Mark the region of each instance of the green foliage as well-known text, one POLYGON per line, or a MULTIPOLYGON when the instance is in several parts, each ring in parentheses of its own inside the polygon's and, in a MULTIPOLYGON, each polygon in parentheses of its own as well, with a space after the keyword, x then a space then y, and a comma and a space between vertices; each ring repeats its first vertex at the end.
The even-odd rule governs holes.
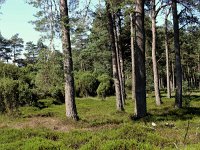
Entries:
POLYGON ((13 61, 14 63, 18 62, 19 57, 21 54, 21 53, 23 50, 24 45, 23 44, 24 42, 22 38, 19 38, 19 34, 18 33, 14 35, 13 35, 10 40, 10 46, 12 51, 13 61))
POLYGON ((1 106, 0 107, 0 111, 3 112, 10 113, 15 110, 18 104, 17 102, 18 96, 18 83, 19 85, 18 81, 7 78, 3 78, 1 79, 0 80, 0 102, 1 106))
POLYGON ((32 103, 32 92, 30 88, 29 84, 23 81, 19 81, 21 80, 17 81, 19 82, 18 89, 17 89, 19 94, 18 101, 19 99, 18 104, 22 106, 25 105, 31 105, 32 103))
POLYGON ((76 95, 78 96, 85 97, 90 96, 94 96, 96 95, 96 91, 99 84, 98 81, 94 75, 90 72, 80 72, 82 71, 75 73, 75 83, 76 95))
POLYGON ((126 80, 125 85, 126 89, 129 91, 133 90, 132 89, 132 78, 131 80, 130 78, 126 80))
POLYGON ((111 77, 105 74, 103 76, 102 74, 99 78, 98 76, 98 79, 100 83, 97 89, 97 92, 98 96, 102 98, 103 99, 104 99, 108 96, 112 95, 114 92, 113 85, 113 81, 111 77))
POLYGON ((5 131, 0 130, 1 134, 0 138, 2 142, 0 144, 1 144, 1 148, 0 149, 4 150, 19 149, 23 149, 28 150, 30 149, 37 150, 39 149, 44 150, 48 149, 52 150, 61 149, 59 148, 64 149, 62 148, 64 145, 56 140, 59 138, 59 134, 55 134, 48 130, 43 129, 37 130, 39 131, 31 130, 25 130, 23 131, 11 129, 9 130, 3 130, 5 131))
POLYGON ((157 149, 176 149, 177 146, 180 149, 198 149, 200 136, 199 123, 199 99, 199 94, 192 94, 191 108, 174 109, 172 105, 174 103, 172 99, 163 98, 164 104, 160 107, 156 107, 154 103, 155 103, 153 98, 147 98, 148 108, 149 115, 141 120, 132 120, 131 117, 133 113, 134 104, 131 100, 127 100, 126 108, 126 112, 120 113, 115 111, 115 97, 108 97, 106 101, 102 101, 97 98, 77 98, 77 107, 81 120, 77 122, 73 122, 69 120, 66 120, 65 113, 63 113, 65 109, 65 105, 51 105, 48 107, 41 109, 34 107, 25 107, 19 108, 19 114, 18 118, 10 116, 0 115, 0 149, 4 150, 19 149, 59 149, 63 150, 68 149, 79 149, 83 150, 94 149, 102 150, 113 149, 142 149, 146 150, 157 149), (190 121, 189 130, 185 144, 183 142, 186 131, 188 120, 190 121), (151 126, 153 121, 156 125, 155 127, 151 126), (34 123, 34 128, 32 127, 34 123))
MULTIPOLYGON (((73 51, 74 69, 76 71, 89 71, 93 72, 96 76, 99 76, 105 73, 110 75, 112 74, 111 59, 111 52, 109 48, 109 44, 108 39, 109 37, 107 29, 107 20, 105 20, 106 16, 105 9, 98 7, 98 8, 94 14, 94 19, 92 24, 91 33, 88 38, 86 44, 84 44, 80 49, 77 45, 74 52, 73 51), (78 47, 79 49, 76 48, 78 47)), ((80 37, 76 37, 77 43, 82 44, 80 37)), ((84 35, 84 32, 80 33, 84 35)))
POLYGON ((50 96, 56 99, 57 99, 58 102, 63 102, 64 96, 64 76, 62 58, 63 58, 61 53, 57 51, 52 52, 47 49, 42 49, 39 54, 37 66, 38 71, 37 72, 35 79, 35 83, 37 95, 40 97, 38 98, 45 98, 50 96))
MULTIPOLYGON (((9 40, 4 38, 1 34, 0 32, 0 56, 1 60, 8 62, 11 58, 10 54, 12 50, 11 51, 10 42, 9 40)), ((1 5, 0 7, 1 9, 1 5)))
POLYGON ((54 99, 50 98, 46 99, 42 99, 37 101, 37 107, 41 108, 45 108, 49 107, 54 103, 54 99))
POLYGON ((5 64, 1 62, 0 63, 0 77, 3 78, 9 78, 15 80, 17 80, 19 78, 20 72, 18 67, 12 64, 5 64))

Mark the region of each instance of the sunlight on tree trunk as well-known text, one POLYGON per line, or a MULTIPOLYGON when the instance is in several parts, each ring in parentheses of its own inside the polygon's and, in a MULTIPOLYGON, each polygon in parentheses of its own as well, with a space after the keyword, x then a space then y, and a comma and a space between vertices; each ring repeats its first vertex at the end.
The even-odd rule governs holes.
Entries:
POLYGON ((62 47, 64 55, 64 65, 65 83, 65 98, 66 112, 66 116, 75 120, 78 120, 77 109, 76 110, 75 97, 74 86, 73 67, 72 57, 71 48, 70 33, 69 20, 68 11, 67 0, 60 0, 60 14, 61 18, 62 42, 62 47))
POLYGON ((156 57, 156 33, 157 35, 156 30, 156 7, 155 0, 153 0, 152 4, 152 8, 153 7, 151 12, 152 14, 151 13, 152 25, 152 56, 153 68, 154 84, 154 89, 156 101, 156 105, 159 105, 157 106, 161 105, 161 100, 160 93, 159 84, 158 69, 156 57))
POLYGON ((136 83, 135 78, 135 41, 134 43, 135 39, 135 26, 134 28, 135 24, 135 12, 133 15, 131 12, 130 16, 130 20, 131 34, 131 51, 132 67, 132 100, 136 101, 134 100, 136 100, 135 87, 135 81, 136 83))
POLYGON ((112 54, 112 61, 113 75, 115 87, 116 99, 116 106, 118 111, 123 111, 124 109, 122 99, 121 91, 121 87, 119 77, 119 71, 117 62, 117 58, 115 42, 114 28, 113 23, 113 19, 110 11, 110 6, 109 2, 106 1, 106 6, 108 22, 109 27, 108 28, 110 37, 110 41, 112 54))
POLYGON ((167 84, 167 97, 170 98, 171 98, 171 91, 170 82, 170 78, 169 63, 169 47, 168 32, 168 18, 167 20, 170 11, 169 9, 169 12, 166 13, 165 20, 165 43, 166 57, 166 70, 167 84))

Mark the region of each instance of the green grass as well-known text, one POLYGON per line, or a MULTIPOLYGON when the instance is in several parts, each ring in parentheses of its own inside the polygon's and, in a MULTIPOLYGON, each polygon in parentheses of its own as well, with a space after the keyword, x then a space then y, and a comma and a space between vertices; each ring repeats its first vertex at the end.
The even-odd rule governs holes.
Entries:
POLYGON ((194 92, 191 96, 185 98, 190 98, 190 107, 188 108, 177 109, 173 108, 174 99, 169 99, 162 97, 163 105, 160 107, 155 106, 154 98, 151 94, 147 99, 148 109, 148 114, 146 117, 139 120, 133 120, 134 105, 129 96, 127 102, 124 112, 117 112, 115 108, 115 97, 110 97, 103 101, 97 98, 76 98, 78 112, 81 119, 77 122, 65 118, 65 105, 51 105, 50 107, 41 109, 34 107, 24 107, 20 108, 18 113, 12 116, 0 115, 0 150, 11 150, 15 149, 24 150, 39 150, 50 149, 54 150, 59 149, 64 150, 68 149, 95 150, 109 150, 142 149, 146 150, 159 149, 184 149, 188 150, 193 149, 200 149, 200 95, 194 92), (156 127, 152 127, 152 122, 156 123, 156 127))

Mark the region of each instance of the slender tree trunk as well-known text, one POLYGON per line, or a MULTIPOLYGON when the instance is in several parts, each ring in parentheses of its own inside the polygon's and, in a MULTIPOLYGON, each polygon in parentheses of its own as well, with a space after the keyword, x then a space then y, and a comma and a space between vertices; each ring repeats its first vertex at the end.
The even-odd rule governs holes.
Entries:
POLYGON ((190 76, 190 69, 188 65, 188 62, 186 66, 187 66, 187 75, 188 87, 191 87, 190 76))
POLYGON ((75 120, 78 120, 77 109, 76 110, 75 98, 74 85, 73 66, 71 48, 70 33, 69 22, 68 9, 67 0, 60 0, 60 8, 61 22, 62 40, 62 46, 64 57, 64 66, 65 84, 65 96, 66 114, 67 118, 71 118, 75 120))
POLYGON ((152 15, 151 13, 152 17, 151 16, 152 20, 152 56, 153 68, 154 84, 154 88, 156 101, 156 105, 159 105, 157 106, 161 105, 161 99, 160 94, 159 83, 158 70, 156 56, 156 7, 155 0, 153 0, 152 4, 153 3, 152 15))
POLYGON ((16 49, 14 45, 13 50, 13 63, 15 63, 16 59, 16 49))
POLYGON ((123 94, 124 94, 123 91, 123 86, 122 75, 122 71, 120 59, 120 47, 119 42, 118 35, 117 31, 118 33, 118 26, 116 22, 118 21, 116 21, 116 17, 117 16, 113 15, 113 25, 114 23, 113 27, 115 28, 113 28, 115 39, 116 56, 116 57, 118 69, 118 73, 120 85, 120 89, 121 97, 123 105, 125 104, 125 99, 123 98, 125 98, 123 94))
POLYGON ((116 102, 117 110, 119 111, 123 111, 124 109, 121 97, 121 88, 119 78, 118 67, 117 63, 117 59, 115 43, 115 38, 114 31, 113 20, 110 8, 110 6, 109 2, 106 1, 106 6, 108 22, 109 29, 110 41, 112 53, 112 64, 113 72, 113 76, 115 87, 116 98, 116 102))
POLYGON ((173 20, 174 36, 174 41, 175 57, 175 62, 176 84, 176 90, 175 103, 175 107, 181 108, 182 106, 182 76, 181 59, 180 52, 179 35, 179 23, 177 11, 177 0, 172 0, 172 4, 173 20))
POLYGON ((165 43, 166 57, 166 70, 167 84, 167 97, 170 98, 171 98, 171 91, 170 82, 170 78, 169 63, 169 42, 168 38, 169 40, 168 35, 168 17, 170 10, 169 11, 166 15, 165 18, 165 43))
POLYGON ((135 79, 135 45, 134 47, 135 43, 135 26, 134 28, 135 22, 135 14, 130 14, 130 19, 131 35, 131 51, 132 67, 132 100, 134 100, 135 102, 136 98, 135 83, 136 82, 135 79))
POLYGON ((119 47, 119 58, 120 62, 121 74, 122 80, 121 84, 122 90, 122 98, 124 102, 125 105, 126 96, 125 85, 125 79, 124 66, 123 51, 122 46, 121 31, 121 19, 120 17, 121 11, 119 8, 117 18, 118 19, 117 30, 118 43, 119 47))
POLYGON ((175 74, 173 62, 172 63, 172 87, 173 93, 175 90, 175 74))
POLYGON ((145 59, 145 39, 144 20, 144 1, 146 0, 136 0, 136 28, 135 26, 136 33, 135 44, 136 42, 135 49, 136 47, 135 56, 135 71, 136 83, 135 87, 136 91, 136 107, 135 114, 137 118, 140 118, 146 116, 147 111, 146 104, 146 86, 145 59))
MULTIPOLYGON (((200 54, 198 54, 198 72, 200 73, 200 54)), ((199 86, 199 91, 200 89, 200 74, 199 76, 198 80, 199 84, 198 82, 199 86)))

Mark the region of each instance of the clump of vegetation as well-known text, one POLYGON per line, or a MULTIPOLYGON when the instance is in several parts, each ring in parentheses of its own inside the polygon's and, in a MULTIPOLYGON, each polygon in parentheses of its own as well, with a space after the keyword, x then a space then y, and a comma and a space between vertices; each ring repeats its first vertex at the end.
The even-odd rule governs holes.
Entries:
POLYGON ((112 95, 114 92, 113 80, 112 79, 109 75, 104 74, 99 77, 98 78, 98 79, 100 83, 97 89, 97 93, 100 98, 104 99, 108 96, 112 95))
POLYGON ((76 95, 82 97, 95 96, 96 94, 96 90, 99 84, 99 83, 95 76, 90 72, 77 72, 75 75, 75 83, 76 91, 76 95))
POLYGON ((37 101, 37 107, 42 108, 47 108, 51 106, 54 102, 54 99, 50 98, 46 99, 41 99, 37 101))
POLYGON ((125 108, 127 112, 120 113, 115 110, 115 97, 108 97, 106 101, 102 101, 98 98, 77 98, 77 108, 79 112, 80 120, 79 122, 74 122, 70 120, 66 120, 65 114, 63 113, 65 109, 65 105, 50 105, 41 109, 37 107, 32 107, 28 106, 19 108, 18 117, 9 117, 4 115, 0 115, 0 149, 13 149, 14 147, 18 149, 67 149, 98 149, 102 150, 111 149, 174 149, 183 149, 198 148, 200 136, 199 123, 199 108, 198 108, 200 100, 198 96, 193 94, 190 109, 186 108, 178 110, 172 107, 173 103, 172 99, 163 99, 164 103, 161 107, 156 107, 153 98, 148 98, 147 102, 149 107, 148 108, 149 115, 143 119, 137 120, 132 120, 134 103, 128 99, 125 108), (153 127, 152 123, 156 124, 153 127), (189 129, 188 126, 188 120, 189 122, 189 129))
POLYGON ((1 79, 0 80, 0 105, 1 103, 0 110, 1 112, 5 112, 9 114, 14 110, 16 109, 18 104, 17 100, 19 95, 18 86, 19 83, 15 80, 7 78, 3 78, 1 79))

